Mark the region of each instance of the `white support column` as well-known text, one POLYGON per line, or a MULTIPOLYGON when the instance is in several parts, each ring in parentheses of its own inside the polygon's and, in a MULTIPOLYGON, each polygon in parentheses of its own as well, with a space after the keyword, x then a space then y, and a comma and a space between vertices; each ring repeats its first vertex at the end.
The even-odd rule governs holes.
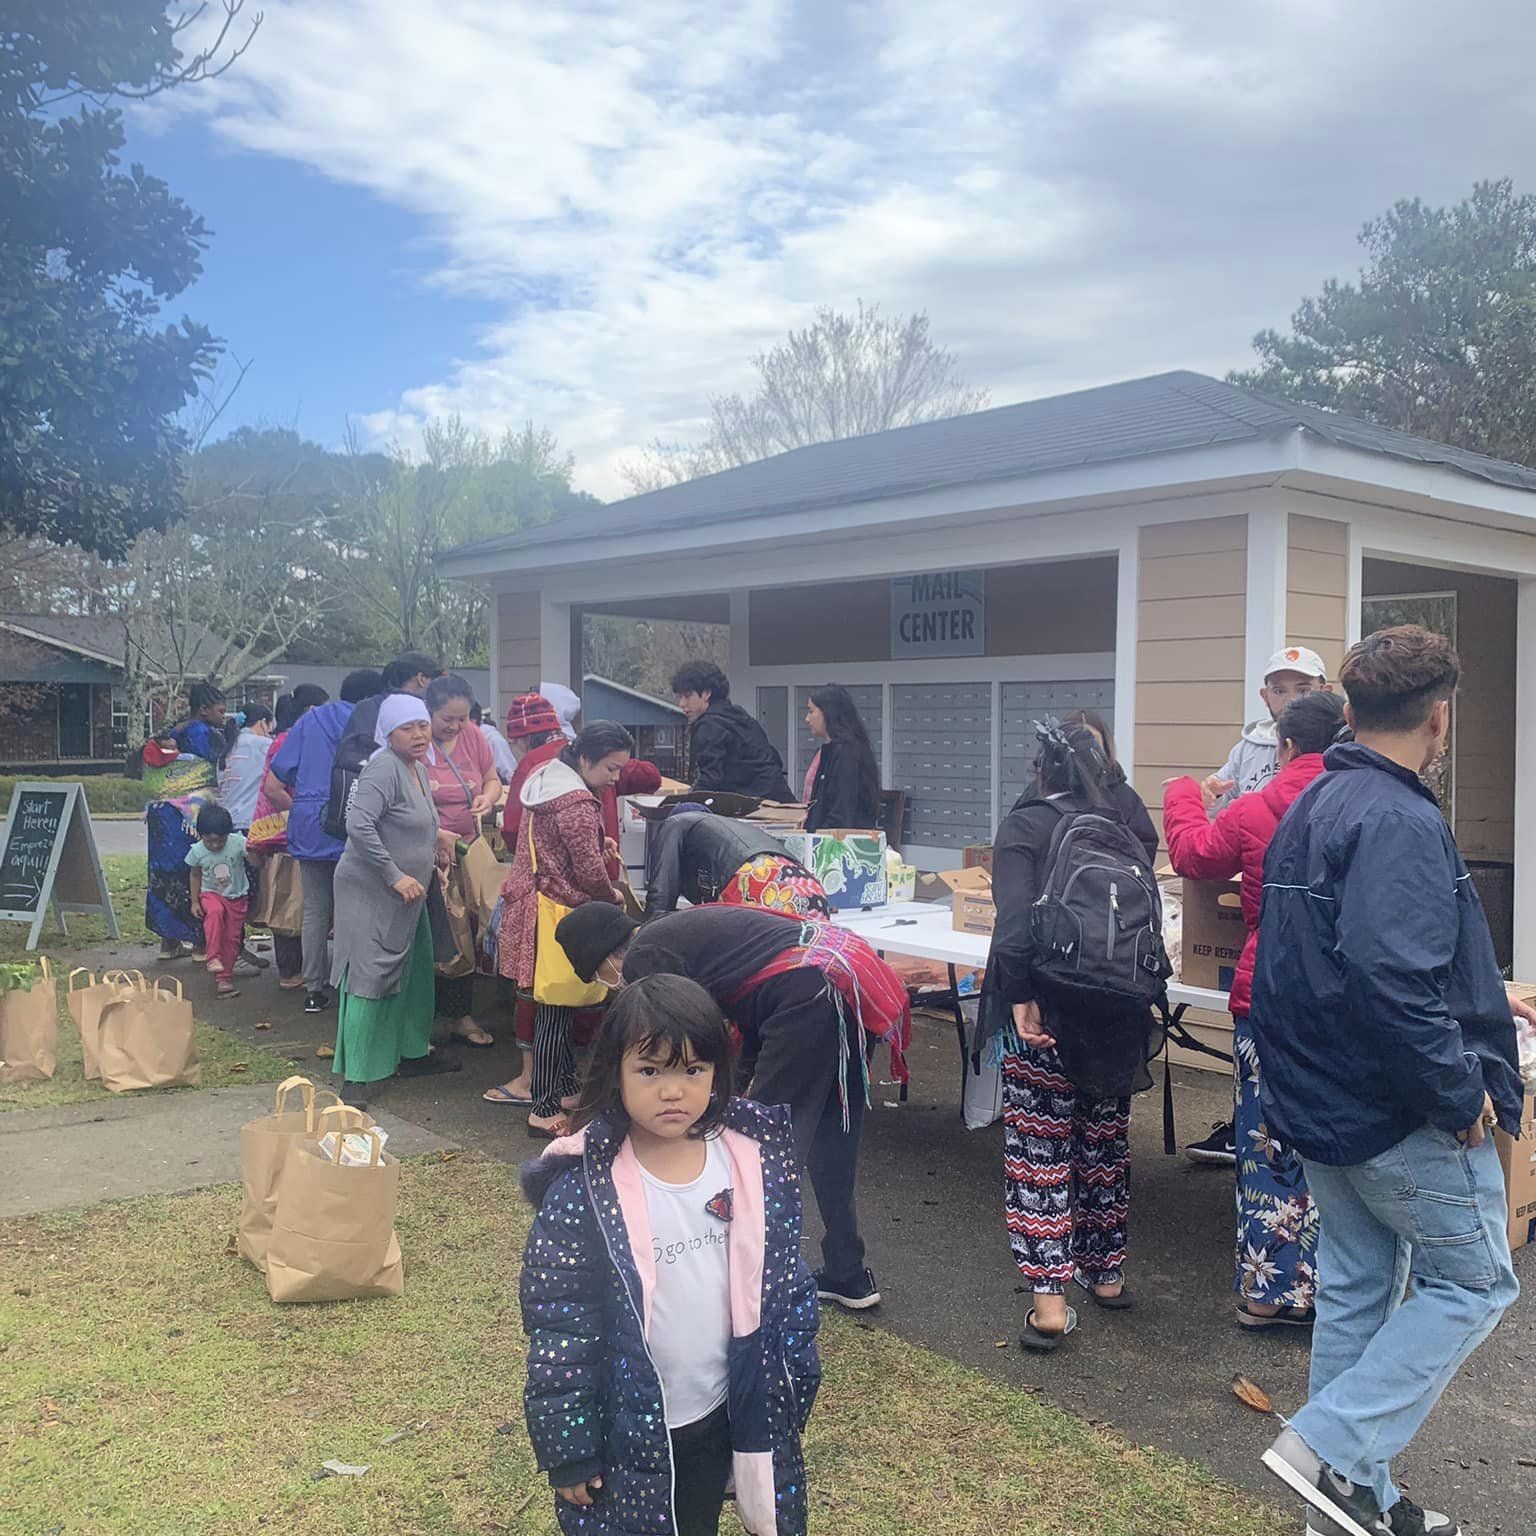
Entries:
POLYGON ((1248 514, 1248 537, 1246 570, 1245 679, 1244 711, 1252 711, 1264 682, 1265 667, 1270 656, 1287 642, 1288 518, 1282 504, 1260 506, 1248 514))
POLYGON ((731 682, 733 698, 755 716, 757 715, 756 686, 752 673, 750 653, 750 593, 746 590, 734 590, 729 593, 729 632, 727 674, 731 682))
POLYGON ((1118 559, 1113 731, 1118 758, 1128 778, 1134 774, 1135 760, 1136 682, 1139 608, 1139 530, 1133 529, 1121 542, 1118 559))
POLYGON ((1536 976, 1536 765, 1536 669, 1536 578, 1527 577, 1519 582, 1516 652, 1515 702, 1514 915, 1513 976, 1522 981, 1536 976))
POLYGON ((1363 581, 1363 550, 1360 531, 1356 523, 1347 523, 1345 645, 1346 651, 1362 638, 1363 581))
POLYGON ((499 731, 505 727, 505 694, 501 680, 500 633, 499 613, 500 605, 500 591, 493 581, 489 595, 489 622, 488 653, 490 677, 490 698, 484 702, 490 713, 491 721, 499 731))
POLYGON ((579 667, 579 657, 572 657, 571 604, 553 602, 541 594, 539 601, 540 627, 539 680, 562 684, 580 693, 581 678, 574 676, 579 667))

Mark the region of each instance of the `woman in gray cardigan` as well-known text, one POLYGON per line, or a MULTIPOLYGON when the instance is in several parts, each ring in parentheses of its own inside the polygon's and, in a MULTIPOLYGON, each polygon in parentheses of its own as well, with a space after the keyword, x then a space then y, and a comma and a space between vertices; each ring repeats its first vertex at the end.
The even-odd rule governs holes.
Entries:
POLYGON ((343 1098, 355 1105, 363 1105, 367 1084, 394 1076, 458 1070, 458 1062, 444 1062, 429 1046, 434 1010, 434 949, 427 909, 428 889, 436 877, 440 825, 423 765, 432 749, 430 718, 421 700, 407 694, 394 694, 382 701, 375 733, 379 748, 358 777, 347 815, 347 843, 336 869, 332 981, 339 999, 334 1069, 343 1079, 343 1098))

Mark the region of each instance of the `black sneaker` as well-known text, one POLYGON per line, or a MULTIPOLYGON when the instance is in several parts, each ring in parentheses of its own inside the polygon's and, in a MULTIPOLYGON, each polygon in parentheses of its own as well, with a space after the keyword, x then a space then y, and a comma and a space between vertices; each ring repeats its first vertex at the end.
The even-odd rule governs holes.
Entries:
POLYGON ((825 1301, 830 1301, 848 1310, 861 1311, 880 1304, 881 1297, 871 1270, 866 1267, 855 1277, 846 1282, 835 1282, 829 1279, 823 1269, 815 1272, 818 1297, 825 1301))
MULTIPOLYGON (((1449 1516, 1422 1509, 1405 1496, 1369 1528, 1375 1536, 1461 1536, 1460 1526, 1449 1516)), ((1307 1536, 1342 1536, 1343 1528, 1315 1508, 1308 1508, 1307 1536)))
POLYGON ((1370 1490, 1354 1483, 1337 1473, 1317 1456, 1294 1430, 1287 1427, 1261 1456, 1262 1464, 1306 1501, 1312 1514, 1321 1514, 1345 1536, 1382 1536, 1382 1532, 1391 1529, 1380 1524, 1383 1516, 1370 1490))
POLYGON ((1187 1145, 1184 1150, 1187 1158, 1196 1163, 1233 1166, 1236 1162, 1235 1130, 1232 1122, 1219 1122, 1213 1125, 1211 1134, 1207 1138, 1187 1145))
POLYGON ((312 991, 306 993, 303 1011, 307 1014, 318 1014, 324 1012, 329 1005, 329 995, 324 991, 312 991))

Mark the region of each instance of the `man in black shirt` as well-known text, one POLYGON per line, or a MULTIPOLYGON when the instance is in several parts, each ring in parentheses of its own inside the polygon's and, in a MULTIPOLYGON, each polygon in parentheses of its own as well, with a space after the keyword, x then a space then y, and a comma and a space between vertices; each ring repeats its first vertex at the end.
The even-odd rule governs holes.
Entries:
POLYGON ((693 790, 734 793, 791 804, 795 799, 786 780, 783 762, 757 720, 743 708, 731 702, 729 680, 719 667, 707 662, 690 662, 677 669, 670 683, 679 707, 690 722, 690 756, 693 790))

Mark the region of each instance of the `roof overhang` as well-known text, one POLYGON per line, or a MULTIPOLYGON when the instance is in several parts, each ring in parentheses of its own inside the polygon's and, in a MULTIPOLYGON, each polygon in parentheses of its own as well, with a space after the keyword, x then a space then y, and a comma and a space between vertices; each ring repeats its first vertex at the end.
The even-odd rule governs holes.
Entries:
MULTIPOLYGON (((1503 529, 1536 538, 1536 492, 1498 485, 1444 466, 1402 460, 1330 442, 1297 428, 1277 435, 990 481, 977 481, 835 506, 697 522, 689 526, 618 532, 607 538, 578 533, 503 552, 482 548, 440 555, 439 570, 449 579, 496 579, 501 590, 533 590, 548 585, 562 575, 632 569, 639 562, 654 568, 727 556, 775 556, 764 564, 782 564, 788 550, 804 574, 804 551, 878 536, 896 571, 931 565, 932 549, 914 550, 934 530, 1090 512, 1278 486, 1323 494, 1377 508, 1396 508, 1451 522, 1503 529)), ((1043 539, 1037 558, 1063 558, 1094 551, 1078 537, 1057 552, 1043 539)), ((1099 538, 1104 553, 1116 550, 1115 517, 1106 517, 1099 538)))

